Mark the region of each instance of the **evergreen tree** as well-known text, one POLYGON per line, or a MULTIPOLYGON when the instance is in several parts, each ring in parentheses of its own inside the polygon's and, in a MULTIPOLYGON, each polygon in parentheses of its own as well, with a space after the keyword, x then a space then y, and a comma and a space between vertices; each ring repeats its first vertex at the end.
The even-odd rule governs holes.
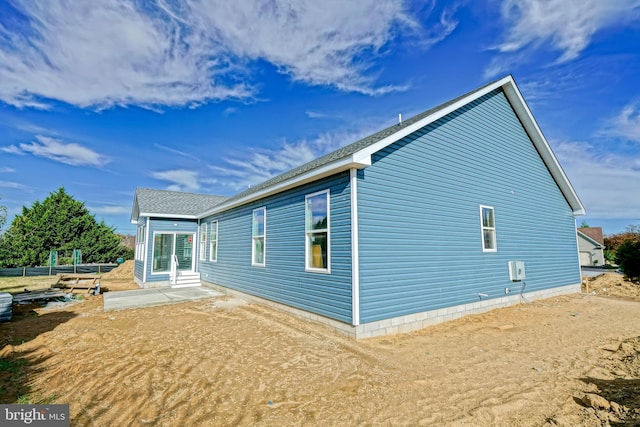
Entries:
POLYGON ((125 255, 128 251, 120 245, 120 240, 113 228, 106 226, 102 220, 99 224, 82 202, 77 201, 61 187, 57 192, 52 192, 41 204, 38 200, 29 208, 23 207, 22 214, 15 217, 2 239, 0 253, 4 256, 0 257, 0 267, 11 267, 48 265, 50 250, 57 250, 60 256, 70 257, 75 249, 81 249, 83 263, 95 263, 114 262, 117 258, 125 255))

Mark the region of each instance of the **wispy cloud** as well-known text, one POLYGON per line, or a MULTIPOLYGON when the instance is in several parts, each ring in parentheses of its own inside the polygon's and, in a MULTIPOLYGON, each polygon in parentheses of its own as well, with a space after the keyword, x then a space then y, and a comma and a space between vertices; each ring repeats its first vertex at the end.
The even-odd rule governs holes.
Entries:
POLYGON ((0 188, 7 188, 17 190, 27 191, 31 191, 32 189, 33 188, 27 186, 20 183, 8 181, 0 181, 0 188))
POLYGON ((171 170, 154 172, 150 175, 154 178, 163 181, 169 182, 167 189, 174 191, 196 191, 200 189, 199 177, 197 172, 190 170, 180 169, 171 170))
POLYGON ((179 150, 160 144, 155 143, 154 147, 160 150, 173 154, 193 160, 200 162, 200 159, 192 154, 179 150))
POLYGON ((603 148, 592 143, 569 141, 555 143, 554 150, 587 210, 589 217, 612 218, 636 218, 640 209, 640 198, 631 196, 637 194, 640 183, 640 153, 625 156, 604 152, 603 148))
POLYGON ((326 114, 315 111, 305 111, 305 115, 310 118, 313 119, 321 119, 326 118, 329 116, 326 114))
POLYGON ((76 143, 66 143, 61 140, 38 135, 33 143, 21 143, 17 145, 12 145, 0 148, 1 151, 11 154, 17 154, 22 155, 29 154, 50 159, 62 163, 74 166, 90 166, 99 167, 104 165, 109 162, 108 158, 88 148, 76 143))
POLYGON ((619 114, 608 122, 605 128, 600 133, 607 136, 612 136, 622 138, 631 141, 640 142, 640 104, 636 103, 632 103, 624 107, 619 114))
POLYGON ((0 173, 11 173, 15 172, 15 169, 8 167, 0 167, 0 173))
POLYGON ((345 91, 353 91, 374 95, 396 90, 404 90, 404 86, 378 85, 369 72, 376 57, 385 54, 390 43, 401 34, 433 44, 445 38, 457 25, 449 13, 442 13, 438 24, 424 31, 408 11, 409 6, 400 0, 364 0, 355 2, 302 0, 298 2, 241 0, 234 1, 208 0, 141 2, 130 0, 97 0, 90 2, 64 0, 43 2, 29 1, 15 3, 13 11, 0 17, 0 100, 19 107, 47 108, 51 98, 81 107, 106 108, 116 105, 165 106, 194 106, 212 100, 253 97, 255 93, 251 77, 252 66, 258 61, 267 61, 292 79, 314 85, 329 85, 345 91))
POLYGON ((348 132, 329 134, 323 134, 314 139, 291 142, 283 141, 278 148, 257 150, 241 153, 224 158, 224 165, 211 165, 210 169, 219 185, 224 185, 235 191, 241 190, 265 181, 272 177, 306 163, 347 144, 355 141, 368 133, 364 131, 358 132, 348 132))
POLYGON ((595 33, 605 28, 621 26, 640 17, 640 0, 630 0, 604 1, 598 0, 503 0, 501 10, 501 15, 506 30, 502 41, 495 46, 496 50, 508 56, 495 57, 484 74, 495 75, 502 73, 516 63, 526 62, 531 56, 523 53, 530 49, 538 49, 544 44, 561 53, 556 62, 561 63, 576 59, 590 43, 595 33))

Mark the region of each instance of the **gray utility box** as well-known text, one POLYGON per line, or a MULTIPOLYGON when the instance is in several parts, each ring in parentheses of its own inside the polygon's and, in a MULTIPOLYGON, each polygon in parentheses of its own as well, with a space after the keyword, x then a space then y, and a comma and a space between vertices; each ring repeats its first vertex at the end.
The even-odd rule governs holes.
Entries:
POLYGON ((11 320, 12 316, 12 308, 13 298, 11 294, 4 292, 0 292, 0 321, 7 321, 11 320))
POLYGON ((525 266, 524 261, 508 261, 509 271, 509 276, 511 281, 521 281, 526 279, 525 266))

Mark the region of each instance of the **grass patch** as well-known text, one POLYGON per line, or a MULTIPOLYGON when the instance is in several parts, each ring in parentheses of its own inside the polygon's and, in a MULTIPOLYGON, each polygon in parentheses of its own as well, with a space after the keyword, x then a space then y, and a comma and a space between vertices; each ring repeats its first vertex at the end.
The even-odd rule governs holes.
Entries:
POLYGON ((20 403, 24 396, 27 396, 29 391, 27 387, 23 385, 26 374, 26 368, 27 362, 23 359, 15 358, 17 359, 0 358, 0 385, 0 401, 4 403, 13 402, 20 403))
POLYGON ((18 293, 23 292, 25 289, 30 290, 49 288, 58 281, 57 276, 28 276, 24 277, 0 277, 0 292, 18 293))

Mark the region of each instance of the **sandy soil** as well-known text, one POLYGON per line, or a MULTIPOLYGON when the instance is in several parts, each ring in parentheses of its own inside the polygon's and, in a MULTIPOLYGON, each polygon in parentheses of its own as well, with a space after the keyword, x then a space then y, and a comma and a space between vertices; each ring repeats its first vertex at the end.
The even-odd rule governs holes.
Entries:
POLYGON ((302 321, 266 307, 229 298, 105 313, 100 295, 53 310, 37 309, 20 314, 14 321, 0 325, 0 385, 0 402, 70 403, 72 426, 123 426, 146 425, 170 426, 293 425, 364 425, 575 426, 640 425, 640 298, 625 294, 622 298, 601 297, 600 288, 614 289, 604 276, 589 282, 591 292, 524 304, 442 324, 411 334, 355 341, 325 327, 302 321))

